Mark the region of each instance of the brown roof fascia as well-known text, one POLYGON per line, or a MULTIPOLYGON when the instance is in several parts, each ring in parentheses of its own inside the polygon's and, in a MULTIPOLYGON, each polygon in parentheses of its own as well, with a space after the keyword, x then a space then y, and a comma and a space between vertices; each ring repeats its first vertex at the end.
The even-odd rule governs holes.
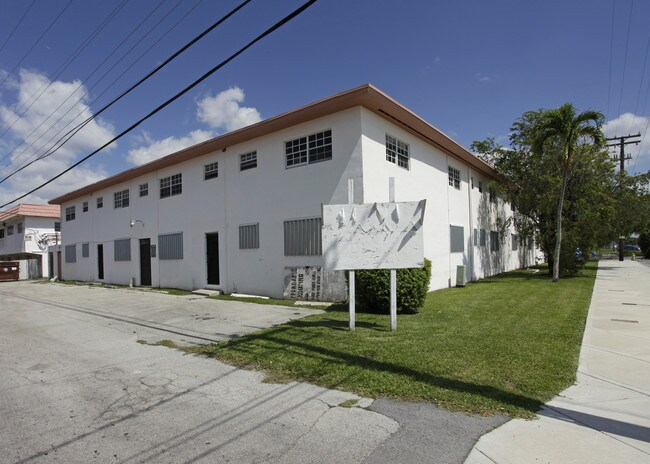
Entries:
POLYGON ((58 205, 158 170, 207 154, 218 151, 225 151, 228 147, 260 137, 334 113, 358 106, 363 106, 427 142, 436 146, 444 152, 462 160, 495 179, 501 180, 499 174, 487 164, 472 154, 443 133, 372 85, 366 84, 355 88, 314 102, 282 114, 222 135, 145 164, 138 166, 50 200, 49 203, 58 205))
POLYGON ((18 216, 40 217, 59 218, 60 216, 60 208, 57 206, 38 204, 32 204, 22 203, 0 213, 0 221, 5 221, 18 216))

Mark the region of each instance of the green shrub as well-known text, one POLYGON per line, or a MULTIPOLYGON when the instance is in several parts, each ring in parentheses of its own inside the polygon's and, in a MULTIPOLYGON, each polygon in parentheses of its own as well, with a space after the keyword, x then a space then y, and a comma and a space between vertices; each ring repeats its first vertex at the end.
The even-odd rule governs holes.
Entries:
MULTIPOLYGON (((390 305, 390 270, 383 269, 381 270, 363 270, 357 271, 355 280, 356 298, 360 306, 365 309, 375 311, 389 311, 390 305)), ((397 307, 398 311, 416 312, 423 306, 428 289, 431 273, 431 262, 426 258, 424 268, 397 269, 397 307)))

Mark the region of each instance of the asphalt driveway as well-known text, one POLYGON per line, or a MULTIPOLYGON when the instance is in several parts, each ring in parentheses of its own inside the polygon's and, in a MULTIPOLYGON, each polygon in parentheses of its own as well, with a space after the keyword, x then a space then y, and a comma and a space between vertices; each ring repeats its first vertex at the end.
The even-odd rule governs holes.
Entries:
POLYGON ((262 305, 117 289, 14 282, 0 285, 0 463, 58 462, 63 463, 192 463, 196 462, 277 463, 421 463, 461 463, 482 434, 505 421, 502 417, 483 418, 445 411, 427 403, 401 403, 383 399, 377 400, 297 382, 278 384, 264 383, 264 373, 244 371, 207 358, 185 355, 177 350, 135 343, 139 340, 154 342, 164 338, 188 344, 225 340, 312 313, 318 310, 262 305))

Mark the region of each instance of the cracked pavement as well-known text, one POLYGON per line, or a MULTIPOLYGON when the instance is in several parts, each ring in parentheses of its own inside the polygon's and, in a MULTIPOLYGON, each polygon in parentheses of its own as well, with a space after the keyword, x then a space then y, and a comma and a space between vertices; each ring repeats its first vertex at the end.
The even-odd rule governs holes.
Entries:
POLYGON ((161 295, 18 282, 0 284, 0 370, 0 463, 212 463, 217 462, 260 463, 461 462, 480 435, 504 419, 475 418, 438 409, 429 404, 405 404, 361 398, 353 394, 302 383, 272 384, 264 382, 265 374, 241 370, 204 357, 185 355, 178 350, 135 343, 140 339, 152 341, 170 337, 186 343, 221 334, 226 338, 241 331, 233 315, 240 310, 245 324, 260 327, 298 316, 294 309, 236 305, 227 306, 161 295), (204 326, 189 322, 199 303, 201 314, 211 314, 204 326))

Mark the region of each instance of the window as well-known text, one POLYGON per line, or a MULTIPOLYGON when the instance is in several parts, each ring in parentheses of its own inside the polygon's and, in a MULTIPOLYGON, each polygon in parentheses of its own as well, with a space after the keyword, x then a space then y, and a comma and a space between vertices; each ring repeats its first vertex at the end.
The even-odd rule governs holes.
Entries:
POLYGON ((173 234, 168 234, 158 235, 159 260, 166 260, 183 259, 183 233, 175 233, 173 234))
POLYGON ((450 225, 450 252, 454 253, 455 252, 464 252, 464 228, 460 226, 456 226, 450 225))
POLYGON ((517 251, 519 246, 519 243, 518 236, 514 234, 511 235, 512 247, 512 251, 517 251))
POLYGON ((259 224, 255 223, 257 224, 241 225, 239 227, 239 249, 255 249, 259 248, 259 224))
POLYGON ((479 234, 478 229, 473 229, 473 242, 474 246, 478 246, 479 242, 479 234))
POLYGON ((148 196, 148 183, 144 183, 139 185, 139 196, 142 197, 148 196))
POLYGON ((218 162, 214 162, 206 165, 204 165, 204 180, 206 180, 219 177, 218 176, 218 162))
POLYGON ((14 225, 11 225, 7 226, 7 235, 9 236, 14 234, 14 225))
POLYGON ((82 258, 88 258, 89 256, 89 243, 82 243, 82 258))
POLYGON ((103 208, 103 197, 98 197, 96 200, 96 205, 97 209, 99 209, 103 208))
POLYGON ((55 232, 60 232, 61 228, 61 223, 59 221, 55 221, 54 226, 54 227, 55 232))
POLYGON ((499 251, 500 249, 500 242, 499 233, 496 231, 490 231, 490 250, 494 252, 499 251))
POLYGON ((479 193, 483 193, 483 186, 482 181, 479 181, 478 183, 478 187, 479 193))
POLYGON ((129 206, 129 190, 127 189, 122 191, 114 192, 114 208, 124 208, 129 206))
POLYGON ((251 169, 257 167, 257 151, 246 153, 240 155, 240 171, 251 169))
POLYGON ((119 261, 131 261, 131 252, 130 239, 121 239, 114 241, 114 261, 118 262, 119 261))
POLYGON ((160 179, 160 198, 166 198, 171 196, 178 195, 182 193, 182 174, 180 173, 164 178, 160 179))
POLYGON ((87 212, 88 210, 88 201, 84 201, 82 204, 82 212, 87 212))
POLYGON ((66 221, 71 221, 75 220, 76 214, 75 209, 76 211, 76 207, 74 206, 69 206, 71 207, 66 207, 65 211, 65 215, 66 221))
POLYGON ((312 218, 284 221, 284 256, 313 256, 322 254, 321 245, 321 217, 316 218, 312 218))
POLYGON ((17 228, 17 232, 18 234, 23 233, 23 223, 21 222, 19 223, 17 223, 16 228, 17 228))
POLYGON ((408 170, 409 168, 409 145, 406 143, 387 134, 386 135, 386 160, 408 170))
POLYGON ((285 142, 286 168, 300 165, 309 164, 332 159, 332 130, 328 130, 317 133, 285 142))
POLYGON ((486 232, 484 229, 480 229, 480 246, 486 246, 486 232))
POLYGON ((497 197, 495 189, 491 188, 489 190, 489 201, 496 204, 497 202, 497 197))
POLYGON ((4 239, 5 235, 5 230, 4 228, 0 228, 0 239, 4 239))
POLYGON ((75 263, 76 261, 76 245, 72 244, 74 245, 66 245, 65 248, 65 262, 68 263, 75 263))
POLYGON ((451 186, 455 188, 456 189, 460 190, 460 171, 450 166, 448 168, 448 178, 449 186, 451 186))

